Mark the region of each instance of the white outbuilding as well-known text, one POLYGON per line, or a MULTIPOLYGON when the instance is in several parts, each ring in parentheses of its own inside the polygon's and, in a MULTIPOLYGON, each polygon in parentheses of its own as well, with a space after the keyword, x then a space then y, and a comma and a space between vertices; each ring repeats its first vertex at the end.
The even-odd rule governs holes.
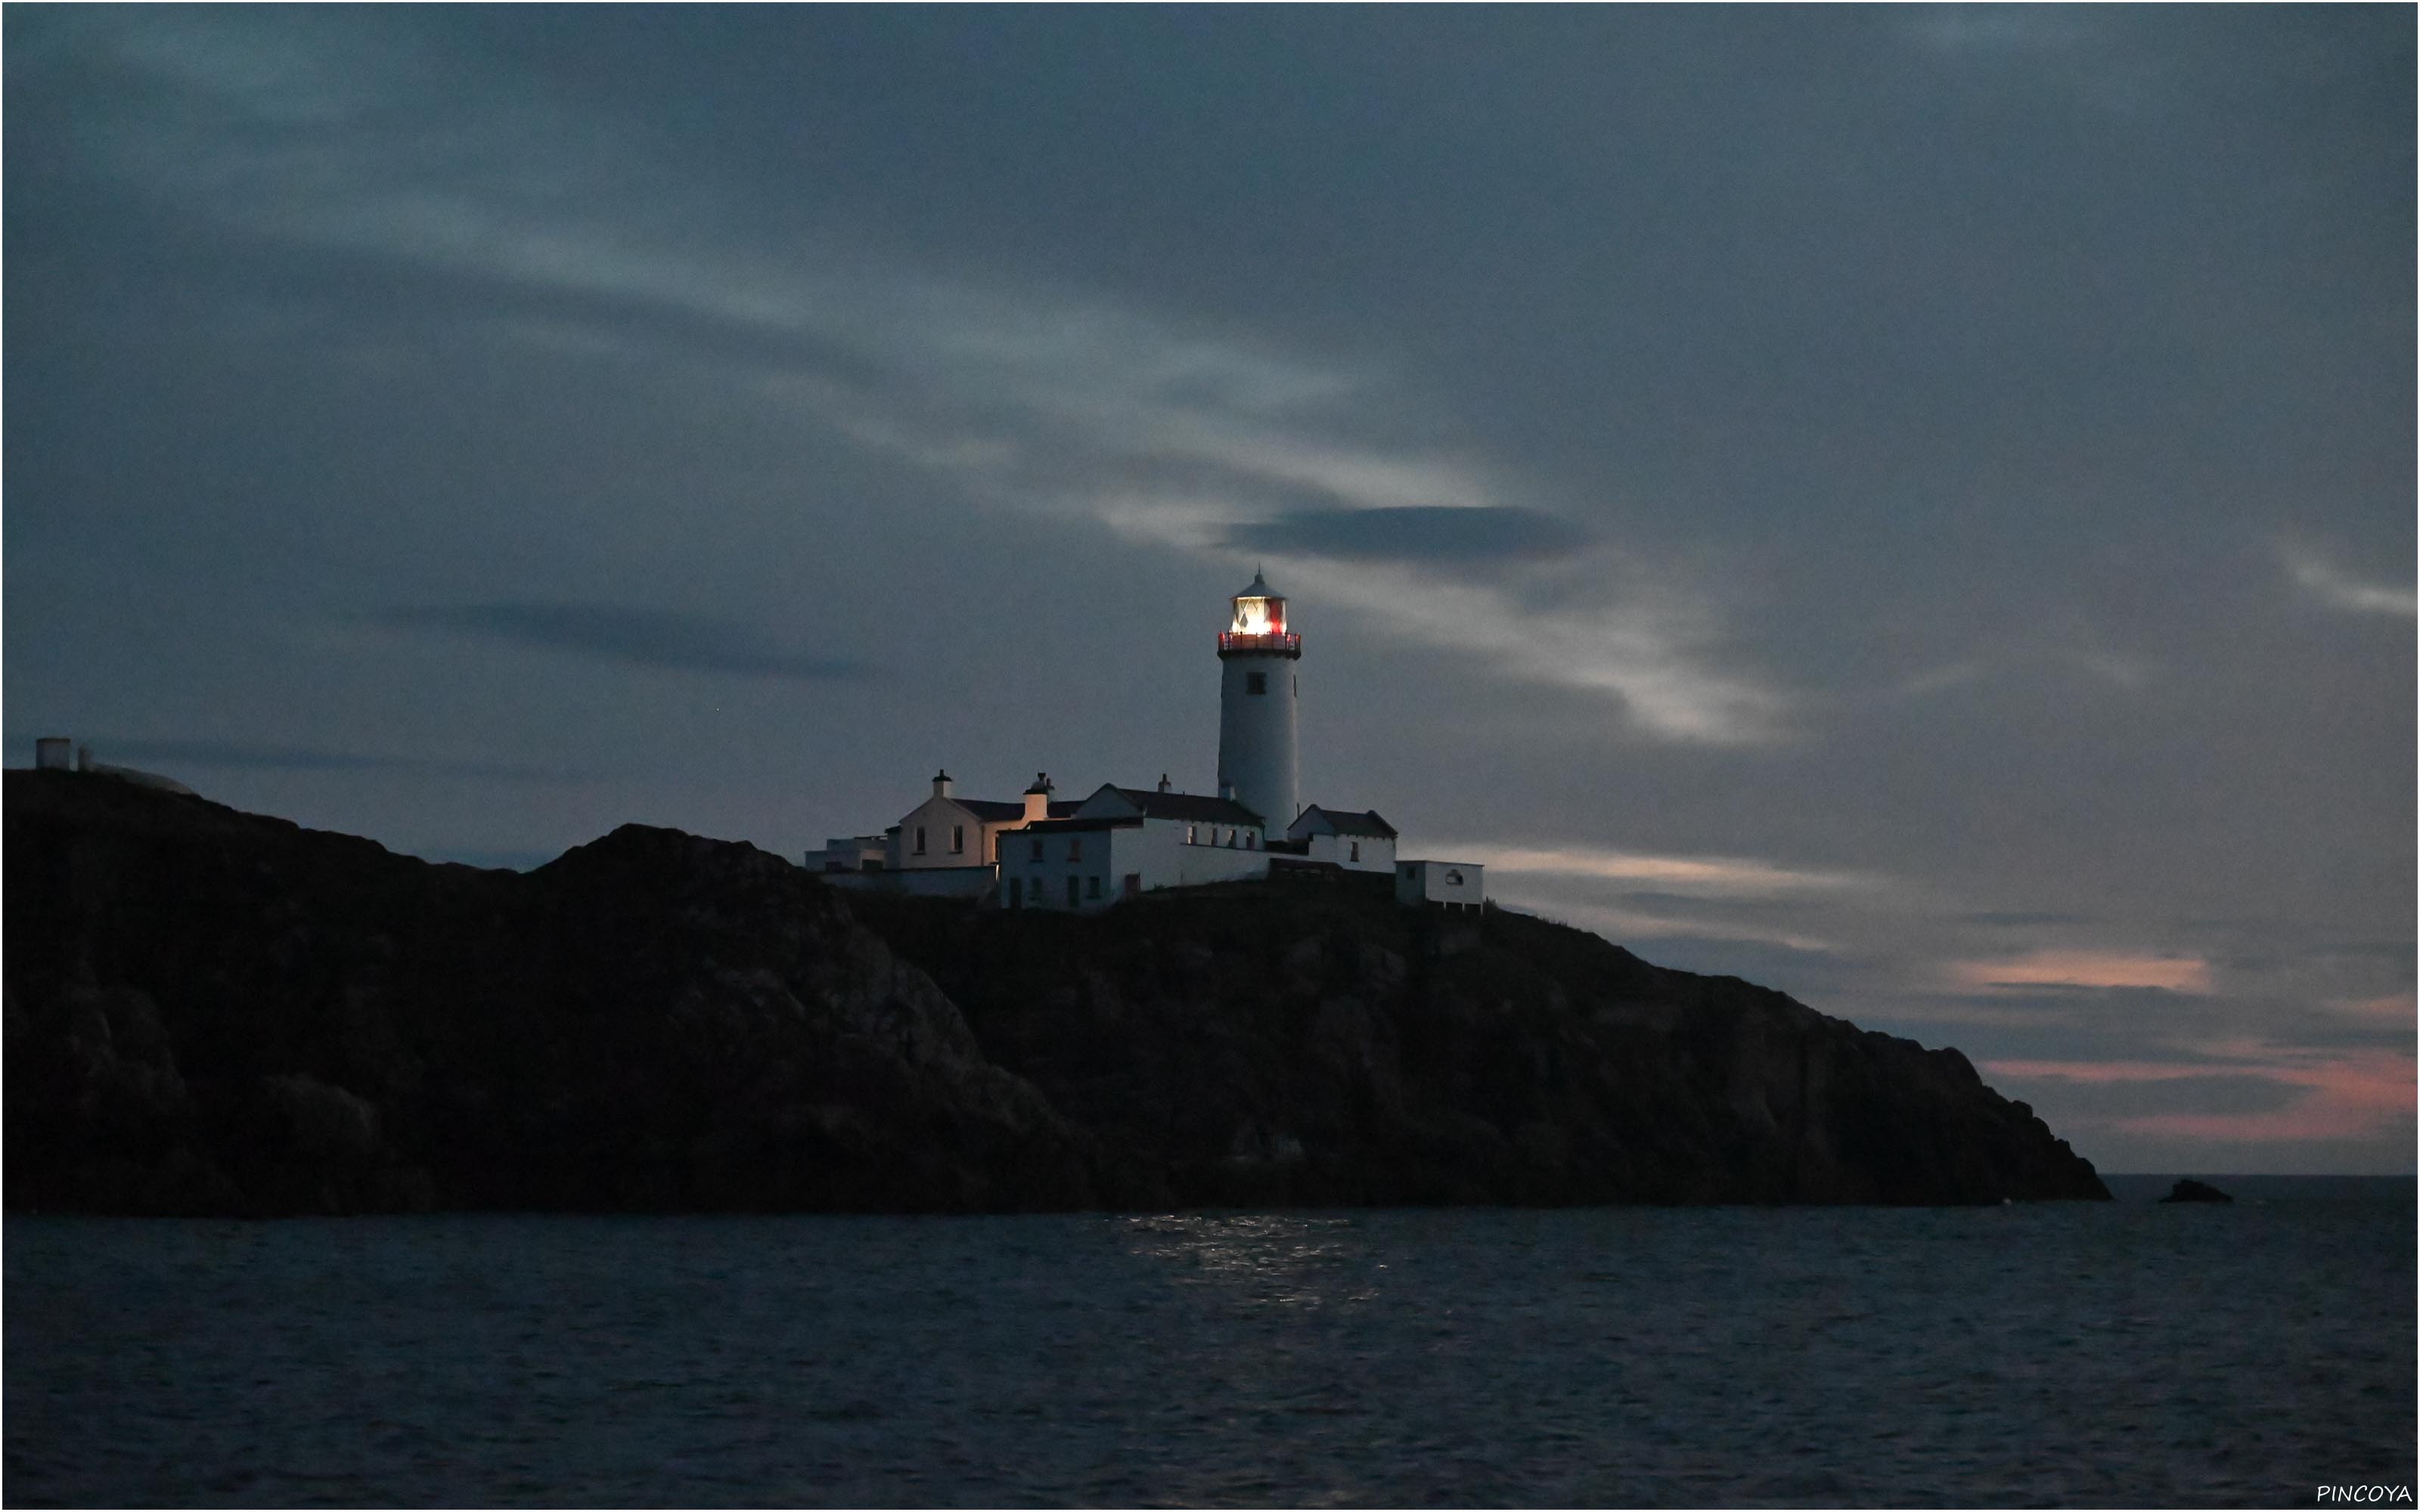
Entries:
POLYGON ((1304 859, 1357 872, 1389 872, 1395 870, 1397 830, 1373 810, 1358 812, 1330 810, 1313 804, 1304 810, 1288 829, 1287 840, 1302 843, 1304 859))
POLYGON ((1397 901, 1411 906, 1438 905, 1450 909, 1478 909, 1486 902, 1482 867, 1475 863, 1416 859, 1399 862, 1394 869, 1397 901))

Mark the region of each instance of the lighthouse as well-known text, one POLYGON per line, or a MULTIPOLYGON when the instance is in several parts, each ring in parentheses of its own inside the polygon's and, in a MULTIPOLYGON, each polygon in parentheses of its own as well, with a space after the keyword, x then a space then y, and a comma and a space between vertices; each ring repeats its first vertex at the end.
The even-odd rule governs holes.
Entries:
POLYGON ((1231 623, 1217 640, 1222 669, 1220 735, 1218 766, 1218 790, 1263 816, 1272 836, 1282 833, 1298 813, 1297 717, 1301 637, 1287 630, 1284 598, 1272 593, 1258 570, 1251 583, 1233 598, 1231 623))

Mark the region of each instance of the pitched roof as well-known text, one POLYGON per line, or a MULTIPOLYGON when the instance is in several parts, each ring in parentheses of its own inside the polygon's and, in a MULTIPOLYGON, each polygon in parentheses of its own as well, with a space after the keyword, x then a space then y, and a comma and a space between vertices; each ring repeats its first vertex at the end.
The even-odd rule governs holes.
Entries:
POLYGON ((1015 833, 1036 836, 1062 833, 1096 831, 1139 825, 1140 819, 1134 817, 1056 818, 1026 825, 1015 833))
MULTIPOLYGON (((1020 818, 1026 810, 1022 802, 961 798, 952 797, 951 801, 986 822, 1001 822, 1020 818)), ((1054 818, 1071 815, 1081 805, 1075 801, 1052 801, 1047 806, 1048 813, 1054 818)))
POLYGON ((1118 787, 1114 791, 1141 810, 1144 815, 1151 818, 1266 827, 1262 815, 1233 800, 1212 796, 1118 787))
POLYGON ((1374 810, 1354 812, 1326 810, 1313 804, 1306 809, 1289 828, 1290 833, 1317 817, 1334 833, 1392 839, 1399 833, 1374 810))

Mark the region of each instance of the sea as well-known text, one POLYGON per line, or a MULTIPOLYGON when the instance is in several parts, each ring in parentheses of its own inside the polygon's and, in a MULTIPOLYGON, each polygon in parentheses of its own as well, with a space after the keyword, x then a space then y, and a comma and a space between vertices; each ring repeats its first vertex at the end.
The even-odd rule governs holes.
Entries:
POLYGON ((8 1505, 2323 1505, 2321 1488, 2386 1488, 2386 1504, 2408 1504, 2415 1472, 2414 1180, 2214 1176, 2232 1206, 2158 1205, 2169 1178, 2112 1178, 2119 1201, 1967 1209, 1417 1210, 969 1217, 616 1217, 465 1215, 256 1222, 10 1217, 5 1221, 5 1499, 8 1505))

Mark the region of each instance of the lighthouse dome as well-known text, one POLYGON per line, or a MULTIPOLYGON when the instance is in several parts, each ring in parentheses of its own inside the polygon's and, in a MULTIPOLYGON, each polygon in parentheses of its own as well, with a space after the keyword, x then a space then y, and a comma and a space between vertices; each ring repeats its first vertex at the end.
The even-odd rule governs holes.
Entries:
POLYGON ((1262 573, 1257 571, 1250 585, 1232 598, 1232 615, 1228 632, 1230 636, 1257 637, 1284 636, 1286 632, 1285 598, 1270 590, 1262 573))

